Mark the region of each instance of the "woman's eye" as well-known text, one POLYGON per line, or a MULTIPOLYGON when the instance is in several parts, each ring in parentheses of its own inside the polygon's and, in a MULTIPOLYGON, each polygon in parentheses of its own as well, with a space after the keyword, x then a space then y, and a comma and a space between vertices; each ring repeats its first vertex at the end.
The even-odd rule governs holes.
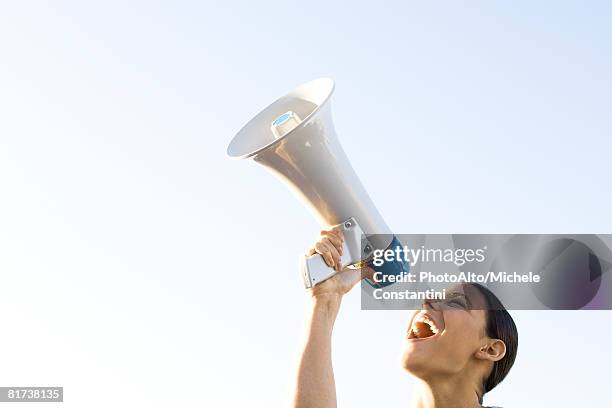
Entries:
POLYGON ((452 299, 447 302, 447 303, 456 307, 465 307, 462 301, 456 299, 452 299))

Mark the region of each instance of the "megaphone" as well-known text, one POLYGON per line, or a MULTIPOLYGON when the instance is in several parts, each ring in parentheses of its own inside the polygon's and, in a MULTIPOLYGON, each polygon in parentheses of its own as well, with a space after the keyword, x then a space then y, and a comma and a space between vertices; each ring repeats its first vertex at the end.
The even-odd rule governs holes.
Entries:
MULTIPOLYGON (((323 227, 334 226, 341 229, 344 235, 343 254, 341 258, 342 266, 358 267, 367 264, 377 250, 393 250, 401 245, 385 222, 361 183, 337 138, 332 119, 330 98, 334 90, 334 80, 327 78, 322 78, 302 84, 267 107, 248 122, 235 136, 227 148, 227 154, 230 158, 241 159, 251 158, 281 179, 306 206, 323 227)), ((300 269, 305 286, 309 288, 333 276, 337 271, 327 266, 320 255, 301 258, 300 269)), ((398 275, 407 269, 407 264, 400 262, 385 262, 382 267, 372 267, 383 275, 398 275)), ((386 286, 387 278, 368 281, 374 287, 386 286)))

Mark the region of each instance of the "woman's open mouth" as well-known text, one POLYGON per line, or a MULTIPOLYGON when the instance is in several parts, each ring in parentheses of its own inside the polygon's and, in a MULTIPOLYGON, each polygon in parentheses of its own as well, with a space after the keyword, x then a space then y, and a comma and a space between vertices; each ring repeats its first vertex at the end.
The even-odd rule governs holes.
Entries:
POLYGON ((418 313, 413 319, 408 334, 408 339, 423 339, 433 337, 438 334, 442 330, 431 317, 426 313, 418 313))

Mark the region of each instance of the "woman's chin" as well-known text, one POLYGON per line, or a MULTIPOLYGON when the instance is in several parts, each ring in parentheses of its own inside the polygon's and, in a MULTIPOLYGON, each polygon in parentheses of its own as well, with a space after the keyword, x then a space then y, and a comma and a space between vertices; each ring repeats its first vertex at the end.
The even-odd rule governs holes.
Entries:
POLYGON ((432 353, 431 353, 414 346, 413 344, 407 342, 402 352, 401 357, 401 366, 406 370, 410 372, 421 371, 422 368, 427 365, 427 361, 431 361, 432 353))
POLYGON ((420 377, 423 373, 427 371, 428 367, 427 363, 428 359, 419 357, 414 355, 409 355, 408 353, 404 353, 401 358, 401 366, 404 370, 417 377, 420 377))

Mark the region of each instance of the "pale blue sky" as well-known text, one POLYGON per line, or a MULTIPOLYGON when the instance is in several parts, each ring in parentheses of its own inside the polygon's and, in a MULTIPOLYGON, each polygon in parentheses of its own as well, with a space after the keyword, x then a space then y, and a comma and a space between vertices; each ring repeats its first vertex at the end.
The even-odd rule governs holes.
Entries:
MULTIPOLYGON (((253 114, 298 84, 325 75, 337 80, 333 106, 338 135, 356 170, 390 227, 400 233, 611 233, 610 163, 612 118, 612 5, 603 1, 484 2, 335 2, 60 2, 6 2, 0 8, 0 302, 5 327, 0 385, 64 385, 67 407, 147 406, 154 407, 285 406, 299 343, 304 295, 297 273, 297 257, 315 237, 319 227, 285 187, 253 163, 227 160, 224 149, 233 135, 253 114)), ((610 403, 607 374, 610 363, 611 312, 515 312, 520 332, 519 358, 510 376, 485 402, 506 406, 573 406, 610 403)), ((410 398, 410 378, 398 368, 397 360, 408 312, 360 311, 357 291, 346 298, 335 333, 334 358, 340 407, 404 406, 410 398)))

